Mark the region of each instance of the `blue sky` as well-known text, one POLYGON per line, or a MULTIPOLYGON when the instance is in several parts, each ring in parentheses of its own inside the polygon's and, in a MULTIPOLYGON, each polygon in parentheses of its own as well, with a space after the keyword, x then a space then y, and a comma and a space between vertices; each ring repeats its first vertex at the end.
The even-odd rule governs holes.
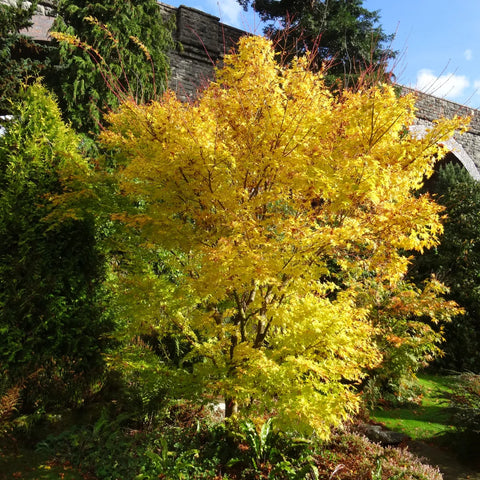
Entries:
MULTIPOLYGON (((364 7, 370 10, 380 10, 380 22, 385 32, 396 34, 391 48, 400 52, 392 67, 398 82, 444 98, 476 108, 480 108, 480 0, 460 0, 456 2, 449 0, 364 0, 364 7)), ((219 17, 223 22, 251 32, 261 34, 263 30, 259 20, 251 13, 245 13, 235 0, 195 0, 171 1, 161 0, 175 6, 184 5, 202 10, 219 17)))
POLYGON ((393 68, 398 82, 408 86, 416 87, 426 92, 477 108, 480 108, 480 0, 459 0, 455 2, 447 0, 364 0, 364 6, 370 10, 380 10, 381 24, 385 32, 396 34, 392 47, 400 52, 393 68))
POLYGON ((252 33, 262 34, 263 28, 259 19, 252 11, 245 12, 236 0, 160 0, 161 2, 169 4, 176 7, 183 5, 197 9, 219 17, 222 22, 236 27, 252 33))

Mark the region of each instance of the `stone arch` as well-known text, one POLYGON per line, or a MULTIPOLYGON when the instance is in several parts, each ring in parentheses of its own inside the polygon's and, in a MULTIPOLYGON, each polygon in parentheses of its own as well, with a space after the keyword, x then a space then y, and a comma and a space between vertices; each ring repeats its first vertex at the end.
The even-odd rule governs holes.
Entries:
MULTIPOLYGON (((444 142, 443 143, 454 156, 456 158, 475 180, 480 181, 480 173, 477 167, 472 159, 465 150, 460 143, 458 143, 453 137, 444 142)), ((422 138, 426 133, 428 129, 428 125, 417 125, 419 124, 410 126, 410 130, 416 137, 422 138)))

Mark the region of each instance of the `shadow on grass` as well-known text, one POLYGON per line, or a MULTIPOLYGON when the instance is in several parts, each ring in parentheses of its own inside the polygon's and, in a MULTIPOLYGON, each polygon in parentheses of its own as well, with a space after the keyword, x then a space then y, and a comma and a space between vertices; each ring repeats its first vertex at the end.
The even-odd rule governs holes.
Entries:
POLYGON ((454 428, 451 422, 452 417, 450 408, 438 406, 426 406, 428 407, 406 408, 400 408, 388 410, 380 410, 375 412, 375 420, 385 424, 387 428, 405 433, 415 440, 429 440, 440 435, 450 432, 453 432, 454 428))
POLYGON ((434 423, 447 426, 451 426, 451 423, 453 412, 451 408, 444 406, 417 406, 419 407, 407 408, 385 409, 376 411, 374 416, 389 419, 402 419, 406 421, 419 421, 427 423, 434 423))
POLYGON ((59 465, 52 462, 47 458, 34 451, 26 450, 21 450, 17 453, 0 451, 0 480, 11 480, 15 479, 28 480, 83 480, 88 478, 73 470, 71 466, 67 465, 59 465))
POLYGON ((419 375, 419 383, 424 393, 420 396, 421 404, 413 404, 391 408, 376 409, 373 414, 374 420, 385 424, 387 428, 405 433, 415 440, 431 440, 434 438, 454 431, 452 420, 453 412, 449 405, 448 396, 452 391, 452 379, 449 377, 442 377, 434 375, 419 375))

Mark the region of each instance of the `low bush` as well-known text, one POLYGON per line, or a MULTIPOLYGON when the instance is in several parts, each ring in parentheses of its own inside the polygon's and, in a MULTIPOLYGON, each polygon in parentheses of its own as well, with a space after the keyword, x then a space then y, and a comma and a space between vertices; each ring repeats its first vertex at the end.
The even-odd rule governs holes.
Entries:
POLYGON ((442 475, 438 469, 424 463, 407 449, 383 447, 378 444, 370 442, 367 438, 359 434, 351 432, 336 433, 329 443, 324 446, 316 457, 316 462, 320 480, 326 479, 339 478, 343 480, 391 480, 395 479, 410 480, 442 480, 442 475))
POLYGON ((324 480, 338 478, 345 480, 382 480, 400 478, 407 480, 442 480, 438 470, 423 463, 407 450, 388 448, 372 443, 363 436, 352 432, 339 432, 334 434, 329 442, 322 443, 316 438, 299 438, 294 435, 277 431, 270 419, 260 427, 249 421, 237 423, 230 421, 213 424, 206 407, 183 406, 171 407, 170 413, 155 425, 142 425, 126 415, 115 416, 113 412, 104 411, 94 425, 73 428, 41 443, 38 448, 45 454, 54 456, 58 463, 69 462, 84 473, 100 480, 107 480, 119 478, 184 480, 188 479, 243 480, 269 479, 274 480, 324 480))
POLYGON ((298 480, 306 478, 314 466, 312 444, 308 441, 294 439, 271 430, 269 421, 259 432, 251 422, 228 427, 223 423, 211 424, 208 418, 208 409, 177 406, 159 423, 145 427, 126 415, 115 416, 105 411, 94 425, 73 428, 59 435, 51 436, 37 446, 43 454, 54 456, 58 463, 69 462, 86 474, 101 480, 121 478, 150 479, 224 479, 247 480, 260 478, 298 480))
POLYGON ((167 418, 161 423, 147 425, 125 413, 105 409, 93 425, 75 426, 59 435, 49 437, 37 445, 40 452, 52 455, 60 462, 69 462, 86 474, 91 475, 100 480, 117 479, 155 479, 162 478, 174 480, 184 478, 215 478, 214 470, 204 462, 198 462, 201 434, 200 423, 181 418, 183 409, 172 410, 171 419, 167 418))

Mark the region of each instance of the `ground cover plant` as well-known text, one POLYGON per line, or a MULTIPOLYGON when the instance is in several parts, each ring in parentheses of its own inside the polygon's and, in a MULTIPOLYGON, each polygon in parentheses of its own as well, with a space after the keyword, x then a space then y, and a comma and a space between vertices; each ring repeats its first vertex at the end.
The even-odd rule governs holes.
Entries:
POLYGON ((319 473, 319 478, 325 479, 336 478, 347 480, 379 480, 406 479, 439 480, 443 478, 439 470, 425 463, 406 449, 389 447, 385 448, 376 443, 371 442, 361 435, 351 432, 335 434, 325 450, 320 452, 317 458, 319 473))
POLYGON ((87 480, 86 476, 77 471, 74 467, 69 464, 61 464, 50 456, 37 453, 33 450, 23 450, 17 454, 10 452, 0 452, 0 479, 5 480, 15 479, 28 480, 87 480))
POLYGON ((306 438, 283 433, 275 428, 274 421, 269 421, 259 428, 249 421, 226 424, 212 421, 210 412, 184 405, 171 410, 169 414, 154 425, 140 425, 139 420, 110 414, 104 412, 93 424, 73 425, 60 434, 51 435, 37 445, 36 451, 22 450, 1 460, 10 460, 2 471, 11 475, 5 478, 47 479, 62 478, 70 480, 85 479, 154 479, 183 480, 192 479, 257 480, 261 479, 296 480, 340 478, 346 480, 376 480, 396 478, 434 480, 441 478, 438 470, 425 464, 406 450, 383 447, 348 429, 334 432, 329 441, 322 441, 317 437, 306 438))

